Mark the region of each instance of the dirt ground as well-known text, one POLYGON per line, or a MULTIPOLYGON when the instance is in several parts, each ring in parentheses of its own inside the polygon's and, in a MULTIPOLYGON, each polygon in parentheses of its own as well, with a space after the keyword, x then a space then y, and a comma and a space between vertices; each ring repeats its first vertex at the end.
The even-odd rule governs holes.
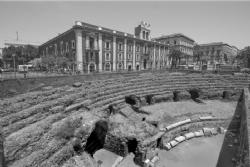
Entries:
POLYGON ((158 103, 153 105, 143 107, 142 109, 147 112, 152 113, 146 117, 146 120, 153 121, 161 121, 170 122, 168 123, 174 122, 176 117, 184 116, 187 118, 193 117, 191 116, 195 115, 200 116, 206 115, 206 116, 210 115, 214 116, 218 118, 228 118, 232 117, 236 107, 237 103, 236 101, 224 102, 226 101, 216 100, 204 100, 204 104, 202 103, 197 103, 191 100, 187 101, 173 102, 158 103))

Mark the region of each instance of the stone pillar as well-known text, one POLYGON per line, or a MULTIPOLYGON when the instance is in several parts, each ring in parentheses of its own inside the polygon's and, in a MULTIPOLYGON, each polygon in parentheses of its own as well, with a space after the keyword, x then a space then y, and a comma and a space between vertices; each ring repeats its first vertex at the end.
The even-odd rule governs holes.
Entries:
POLYGON ((127 68, 127 40, 125 37, 124 42, 124 70, 128 69, 127 68))
POLYGON ((82 31, 80 29, 76 29, 75 31, 76 39, 76 58, 77 70, 81 72, 83 72, 83 55, 82 40, 82 31))
POLYGON ((117 37, 113 36, 113 71, 116 71, 116 38, 117 37))
POLYGON ((90 48, 89 43, 89 37, 90 36, 86 35, 86 49, 89 49, 90 48))
POLYGON ((136 47, 136 43, 134 39, 133 44, 133 60, 132 69, 135 70, 136 70, 136 57, 135 53, 136 47))
POLYGON ((155 55, 156 51, 155 49, 155 45, 154 43, 153 54, 153 67, 151 68, 155 69, 156 67, 156 59, 155 55))
POLYGON ((163 68, 165 68, 165 59, 166 53, 165 46, 163 46, 163 59, 162 60, 163 64, 163 68))
POLYGON ((102 35, 100 32, 98 37, 99 49, 99 66, 98 67, 100 73, 102 70, 102 35))

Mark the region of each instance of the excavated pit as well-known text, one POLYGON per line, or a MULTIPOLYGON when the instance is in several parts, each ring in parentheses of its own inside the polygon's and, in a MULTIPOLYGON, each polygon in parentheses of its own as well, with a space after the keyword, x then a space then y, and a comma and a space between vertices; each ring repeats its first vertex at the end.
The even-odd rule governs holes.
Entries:
POLYGON ((146 95, 145 98, 146 99, 146 103, 150 105, 154 103, 153 100, 153 95, 146 95))
POLYGON ((95 128, 94 129, 88 138, 87 141, 86 145, 84 150, 90 154, 92 156, 98 150, 104 147, 105 139, 108 129, 108 122, 104 120, 100 120, 95 124, 95 128))
POLYGON ((173 94, 173 101, 175 102, 180 101, 179 93, 181 92, 177 91, 174 91, 173 94))

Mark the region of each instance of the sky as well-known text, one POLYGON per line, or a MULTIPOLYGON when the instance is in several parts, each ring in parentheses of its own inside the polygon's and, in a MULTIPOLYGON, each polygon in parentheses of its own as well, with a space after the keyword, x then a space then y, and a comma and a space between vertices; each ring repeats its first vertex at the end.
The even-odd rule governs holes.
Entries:
POLYGON ((4 40, 15 40, 17 30, 19 35, 19 40, 34 42, 41 44, 54 37, 58 34, 70 29, 77 20, 117 30, 129 33, 134 33, 134 29, 141 21, 145 21, 151 24, 151 36, 156 37, 163 35, 168 35, 174 33, 182 33, 193 39, 199 44, 214 42, 224 42, 242 49, 246 46, 250 46, 250 1, 233 2, 231 1, 210 2, 198 1, 176 1, 178 2, 170 1, 121 1, 117 2, 111 1, 78 2, 60 1, 48 2, 44 1, 34 2, 8 2, 0 1, 0 48, 4 46, 4 40))

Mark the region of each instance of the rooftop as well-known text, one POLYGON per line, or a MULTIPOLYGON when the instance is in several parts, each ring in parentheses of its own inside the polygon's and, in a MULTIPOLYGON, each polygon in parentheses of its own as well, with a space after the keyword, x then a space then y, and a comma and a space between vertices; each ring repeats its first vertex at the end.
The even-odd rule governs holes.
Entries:
POLYGON ((197 44, 200 46, 215 46, 222 45, 226 45, 233 48, 237 48, 234 46, 232 46, 226 43, 220 42, 211 42, 213 43, 201 44, 197 44))
POLYGON ((188 39, 194 42, 195 42, 192 38, 188 37, 185 35, 181 33, 174 33, 176 34, 165 35, 159 36, 161 37, 153 38, 156 40, 170 38, 179 37, 183 37, 188 39))
POLYGON ((84 28, 97 31, 100 32, 104 32, 112 34, 116 34, 118 36, 122 36, 135 39, 143 41, 153 42, 164 45, 168 45, 166 44, 152 40, 147 40, 141 39, 137 37, 133 34, 128 33, 112 29, 103 27, 101 26, 95 25, 80 21, 76 21, 74 26, 70 29, 62 33, 46 42, 41 45, 42 46, 53 40, 54 40, 59 37, 71 31, 75 28, 84 28))
POLYGON ((36 47, 40 46, 38 45, 40 44, 36 42, 32 42, 20 40, 5 40, 4 45, 8 47, 11 46, 16 46, 14 47, 29 45, 36 47))

